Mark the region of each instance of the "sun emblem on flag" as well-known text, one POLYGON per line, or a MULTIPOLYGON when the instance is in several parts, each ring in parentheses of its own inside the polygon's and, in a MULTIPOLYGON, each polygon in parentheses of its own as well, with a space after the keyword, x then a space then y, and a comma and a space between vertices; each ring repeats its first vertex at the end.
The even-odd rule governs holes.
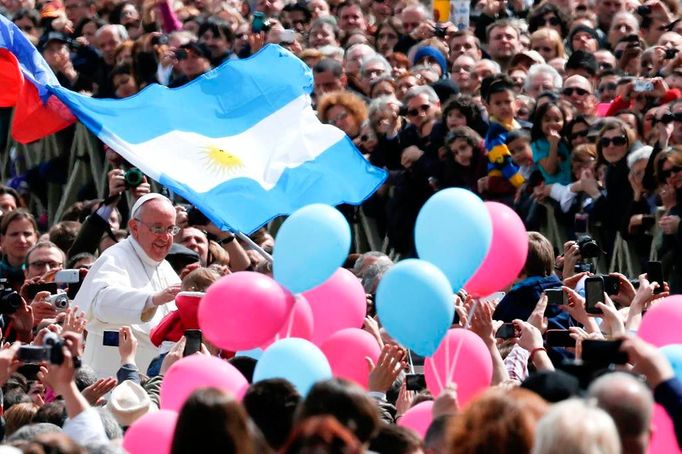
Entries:
POLYGON ((231 175, 243 167, 243 162, 238 156, 218 146, 213 145, 209 145, 203 148, 204 160, 205 168, 211 172, 220 176, 224 176, 231 175))

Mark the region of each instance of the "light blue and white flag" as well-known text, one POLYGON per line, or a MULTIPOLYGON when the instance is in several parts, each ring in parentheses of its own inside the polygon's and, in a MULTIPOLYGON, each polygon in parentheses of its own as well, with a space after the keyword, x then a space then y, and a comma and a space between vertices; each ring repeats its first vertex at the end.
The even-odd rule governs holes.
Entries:
POLYGON ((121 100, 93 99, 57 86, 48 88, 70 108, 74 115, 104 142, 147 175, 171 189, 195 205, 220 228, 250 233, 278 215, 289 214, 301 207, 313 203, 339 204, 344 203, 359 204, 373 193, 385 180, 386 172, 369 164, 341 130, 319 122, 310 104, 313 79, 310 69, 290 52, 278 46, 268 45, 254 56, 243 60, 232 60, 180 88, 172 89, 159 85, 151 85, 135 96, 121 100))

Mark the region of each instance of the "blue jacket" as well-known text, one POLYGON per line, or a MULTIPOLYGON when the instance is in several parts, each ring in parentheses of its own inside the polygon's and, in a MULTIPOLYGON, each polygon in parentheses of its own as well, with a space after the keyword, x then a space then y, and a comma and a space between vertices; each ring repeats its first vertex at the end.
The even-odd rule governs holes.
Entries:
MULTIPOLYGON (((534 309, 542 293, 547 289, 563 287, 562 281, 554 275, 544 277, 536 276, 529 277, 514 285, 511 290, 499 303, 493 315, 493 320, 501 320, 505 322, 512 322, 514 319, 527 320, 534 309)), ((574 326, 578 323, 571 321, 570 315, 553 306, 548 306, 546 313, 548 320, 548 329, 568 329, 569 326, 574 326)))

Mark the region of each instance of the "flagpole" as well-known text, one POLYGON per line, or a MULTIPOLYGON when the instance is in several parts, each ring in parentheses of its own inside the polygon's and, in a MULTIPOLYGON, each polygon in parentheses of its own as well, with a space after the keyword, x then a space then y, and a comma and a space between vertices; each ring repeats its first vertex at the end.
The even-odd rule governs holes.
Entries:
POLYGON ((262 248, 258 245, 249 237, 241 232, 235 232, 235 236, 248 245, 252 249, 256 251, 270 263, 273 263, 273 257, 262 248))

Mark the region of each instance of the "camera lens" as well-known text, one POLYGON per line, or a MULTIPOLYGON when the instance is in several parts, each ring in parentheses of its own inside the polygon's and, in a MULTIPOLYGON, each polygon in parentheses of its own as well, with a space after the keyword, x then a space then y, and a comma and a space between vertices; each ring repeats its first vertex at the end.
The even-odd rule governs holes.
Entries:
POLYGON ((136 168, 132 168, 127 170, 124 176, 124 180, 127 187, 131 188, 135 188, 142 184, 144 176, 140 170, 136 168))

